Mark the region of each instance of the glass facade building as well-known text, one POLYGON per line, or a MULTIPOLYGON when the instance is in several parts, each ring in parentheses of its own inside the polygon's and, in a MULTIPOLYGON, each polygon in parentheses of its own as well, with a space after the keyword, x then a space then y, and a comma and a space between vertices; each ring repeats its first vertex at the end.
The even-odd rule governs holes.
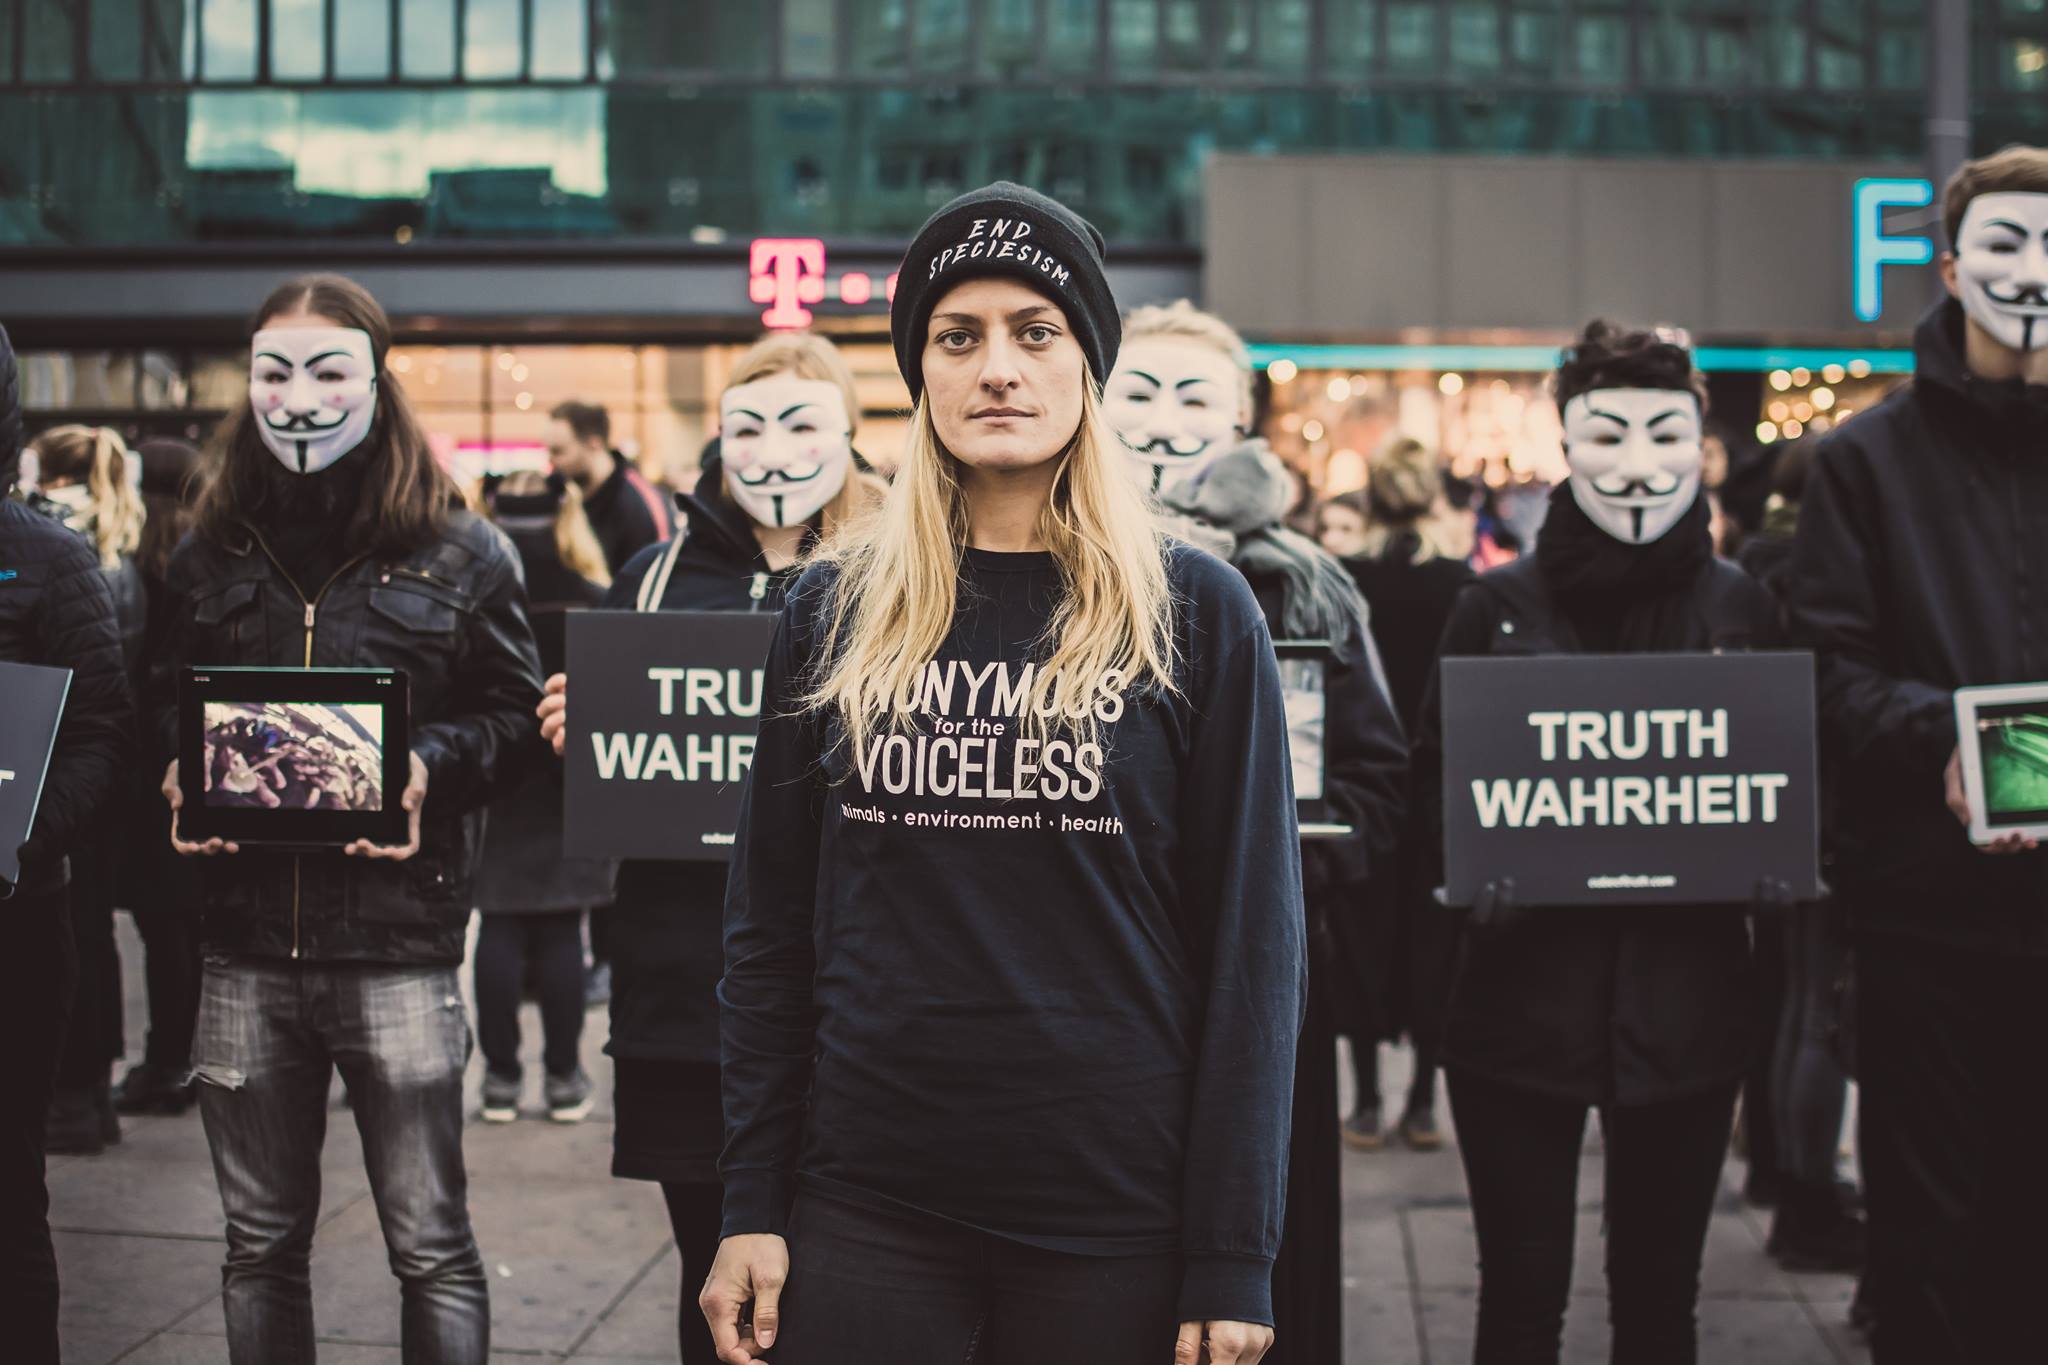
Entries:
MULTIPOLYGON (((993 177, 1024 179, 1078 206, 1119 243, 1199 244, 1200 162, 1209 150, 1742 158, 1918 159, 1927 23, 1920 0, 750 0, 4 0, 0 31, 0 248, 312 240, 738 240, 761 232, 873 241, 901 239, 938 201, 993 177)), ((1980 147, 2048 135, 2048 0, 1974 0, 1973 73, 1980 147)))

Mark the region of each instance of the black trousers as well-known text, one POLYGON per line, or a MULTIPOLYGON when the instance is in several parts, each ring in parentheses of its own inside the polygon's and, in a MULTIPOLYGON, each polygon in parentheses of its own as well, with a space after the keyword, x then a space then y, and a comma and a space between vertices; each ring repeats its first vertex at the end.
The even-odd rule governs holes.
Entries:
POLYGON ((502 1076, 518 1075, 520 1040, 519 1010, 529 969, 535 982, 543 1028, 543 1064, 549 1075, 566 1076, 576 1071, 585 1012, 585 977, 581 910, 527 913, 495 912, 482 915, 474 961, 479 1043, 489 1070, 502 1076))
POLYGON ((2048 1088, 2042 1080, 2043 1041, 2048 1041, 2048 959, 2000 955, 1869 933, 1857 941, 1861 1155, 1870 1225, 1869 1291, 1877 1320, 1872 1357, 1878 1365, 1973 1365, 2038 1358, 2042 1348, 2036 1297, 2048 1275, 2048 1168, 2040 1154, 2048 1124, 2048 1088))
POLYGON ((189 1068, 198 1005, 202 963, 196 906, 179 902, 134 909, 133 916, 144 945, 144 967, 149 1018, 144 1057, 145 1063, 167 1073, 182 1073, 189 1068))
POLYGON ((791 1269, 783 1300, 783 1324, 772 1353, 774 1365, 881 1365, 1120 1365, 1171 1360, 1178 1328, 1175 1317, 1183 1270, 1179 1252, 1117 1257, 1088 1257, 1043 1250, 931 1220, 877 1212, 804 1192, 797 1197, 789 1230, 791 1269))
POLYGON ((697 1301, 716 1254, 722 1222, 722 1186, 717 1183, 662 1181, 661 1186, 679 1253, 681 1286, 678 1331, 680 1365, 719 1365, 709 1325, 697 1301))
POLYGON ((113 842, 115 827, 103 821, 82 850, 71 858, 70 914, 78 965, 76 992, 58 1075, 58 1087, 67 1090, 97 1089, 110 1083, 110 1064, 122 1056, 125 1047, 121 971, 114 924, 117 858, 113 842))
POLYGON ((10 1076, 10 1095, 0 1107, 0 1323, 4 1323, 5 1358, 20 1365, 57 1365, 58 1271, 49 1229, 44 1160, 44 1129, 77 977, 77 954, 65 890, 42 895, 19 895, 0 903, 0 920, 7 924, 6 950, 0 953, 0 1036, 10 1039, 20 1062, 10 1076))
MULTIPOLYGON (((1477 1235, 1481 1277, 1475 1365, 1557 1365, 1572 1274, 1579 1163, 1588 1106, 1475 1075, 1453 1065, 1446 1074, 1477 1235)), ((1604 1108, 1606 1257, 1612 1339, 1610 1365, 1692 1365, 1697 1359, 1695 1311, 1702 1254, 1732 1119, 1735 1085, 1731 1082, 1708 1092, 1656 1105, 1604 1108)))

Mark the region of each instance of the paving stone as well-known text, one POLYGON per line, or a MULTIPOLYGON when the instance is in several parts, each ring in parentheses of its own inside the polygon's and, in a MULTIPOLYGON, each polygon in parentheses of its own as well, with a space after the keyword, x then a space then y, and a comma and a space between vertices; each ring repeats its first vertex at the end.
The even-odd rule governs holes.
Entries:
POLYGON ((167 1326, 220 1288, 220 1248, 214 1244, 171 1238, 55 1232, 61 1287, 60 1328, 67 1332, 74 1327, 89 1333, 133 1328, 148 1332, 167 1326))

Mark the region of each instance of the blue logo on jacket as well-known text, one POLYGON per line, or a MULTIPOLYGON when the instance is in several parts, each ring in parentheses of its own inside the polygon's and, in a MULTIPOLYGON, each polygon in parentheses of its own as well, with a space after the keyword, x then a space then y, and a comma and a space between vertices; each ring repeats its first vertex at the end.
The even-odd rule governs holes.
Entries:
POLYGON ((18 571, 12 570, 0 570, 0 582, 8 581, 18 577, 18 571))

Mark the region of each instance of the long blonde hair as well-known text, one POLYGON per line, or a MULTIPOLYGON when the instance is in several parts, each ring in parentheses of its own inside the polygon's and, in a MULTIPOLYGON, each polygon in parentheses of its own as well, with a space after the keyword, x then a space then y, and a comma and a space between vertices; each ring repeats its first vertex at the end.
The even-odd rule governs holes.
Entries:
MULTIPOLYGON (((770 332, 759 339, 740 357, 725 383, 727 389, 782 374, 836 384, 842 394, 849 423, 849 439, 857 434, 862 406, 853 372, 838 349, 828 339, 810 332, 770 332)), ((820 510, 821 531, 827 535, 871 508, 882 497, 883 485, 876 479, 853 469, 839 493, 820 510)), ((725 491, 730 498, 730 475, 725 480, 725 491)))
MULTIPOLYGON (((588 518, 580 488, 573 480, 563 479, 561 483, 560 501, 552 526, 553 541, 562 564, 571 571, 601 587, 609 587, 612 577, 603 549, 588 518)), ((497 492, 511 496, 527 497, 540 495, 550 491, 549 477, 539 470, 521 469, 506 474, 496 487, 497 492)), ((486 498, 483 504, 495 521, 496 510, 486 498)))
POLYGON ((133 458, 119 434, 107 427, 68 425, 50 429, 35 438, 39 482, 46 486, 54 482, 84 483, 91 498, 93 522, 91 530, 104 569, 116 569, 124 556, 132 555, 140 546, 145 515, 142 499, 128 475, 128 462, 133 458))
POLYGON ((1463 557, 1455 552, 1453 528, 1446 524, 1441 469, 1436 453, 1424 444, 1408 436, 1396 436, 1369 462, 1365 500, 1369 516, 1362 542, 1362 554, 1369 558, 1381 558, 1395 537, 1408 533, 1416 538, 1410 562, 1419 564, 1438 557, 1463 557))
MULTIPOLYGON (((1094 737, 1104 691, 1174 690, 1174 609, 1166 565, 1168 538, 1127 468, 1117 438, 1104 419, 1093 380, 1085 382, 1081 418, 1074 437, 1059 456, 1052 494, 1039 516, 1037 532, 1058 566, 1065 588, 1041 639, 1047 656, 1036 664, 1019 720, 1023 733, 1043 739, 1060 732, 1081 740, 1094 737)), ((828 631, 818 679, 805 699, 812 709, 836 711, 857 756, 880 729, 906 730, 922 693, 926 669, 954 625, 959 567, 970 529, 960 463, 940 442, 926 397, 919 397, 896 479, 876 515, 853 520, 822 544, 813 559, 838 566, 826 614, 828 631)))

